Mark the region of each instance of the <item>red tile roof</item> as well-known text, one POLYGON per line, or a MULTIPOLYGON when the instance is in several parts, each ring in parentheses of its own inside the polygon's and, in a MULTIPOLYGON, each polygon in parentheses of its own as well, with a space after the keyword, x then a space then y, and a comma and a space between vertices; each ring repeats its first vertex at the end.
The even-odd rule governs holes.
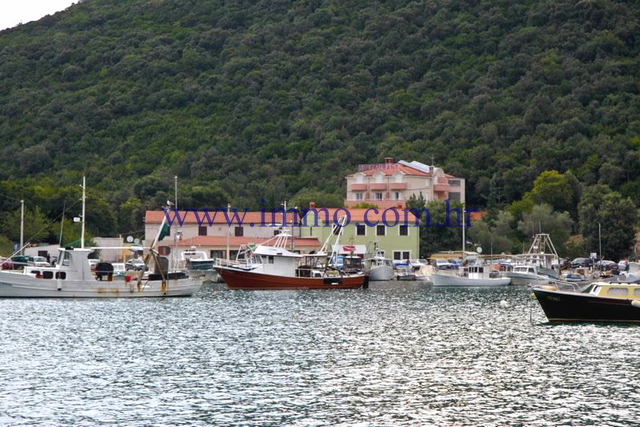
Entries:
MULTIPOLYGON (((235 249, 244 244, 255 243, 263 243, 271 238, 248 237, 244 236, 242 237, 230 236, 227 241, 227 236, 197 236, 192 238, 179 241, 177 245, 181 247, 189 247, 193 246, 198 247, 207 247, 226 248, 228 242, 230 248, 235 249)), ((317 238, 294 238, 294 246, 300 248, 320 248, 321 244, 317 238)))
MULTIPOLYGON (((421 171, 408 166, 397 163, 393 163, 391 164, 368 165, 366 166, 371 166, 371 169, 364 170, 357 172, 363 174, 366 176, 371 176, 381 171, 384 175, 392 175, 398 172, 404 173, 408 175, 420 176, 429 177, 433 174, 421 171)), ((356 174, 354 173, 346 176, 352 176, 356 174)))
MULTIPOLYGON (((383 219, 390 224, 394 223, 396 219, 395 213, 390 211, 385 213, 385 211, 392 210, 396 210, 399 218, 400 223, 404 223, 405 214, 404 209, 388 208, 386 209, 382 208, 354 209, 356 208, 320 208, 316 207, 315 209, 320 220, 324 221, 326 216, 330 222, 337 222, 342 216, 347 215, 345 211, 349 211, 349 215, 350 224, 358 222, 364 225, 365 213, 368 221, 372 223, 376 221, 383 221, 383 219), (327 214, 323 211, 326 209, 327 214)), ((412 213, 409 213, 409 220, 413 222, 414 218, 412 213)), ((313 220, 308 220, 307 226, 313 225, 313 220)), ((305 223, 304 218, 300 221, 303 225, 305 223)))
MULTIPOLYGON (((184 224, 196 224, 209 225, 209 220, 213 224, 227 224, 227 214, 231 224, 238 224, 238 219, 244 224, 253 224, 258 225, 264 223, 269 226, 274 222, 281 225, 283 216, 281 211, 275 213, 275 221, 273 215, 269 209, 264 212, 245 212, 239 208, 236 217, 232 210, 228 215, 225 209, 217 211, 214 209, 197 209, 197 215, 192 211, 179 211, 177 215, 173 210, 168 212, 169 218, 174 221, 172 225, 180 225, 177 216, 184 219, 184 224)), ((165 216, 165 211, 146 211, 145 220, 145 224, 160 224, 165 216)), ((287 215, 287 221, 291 222, 295 213, 290 211, 287 215)))

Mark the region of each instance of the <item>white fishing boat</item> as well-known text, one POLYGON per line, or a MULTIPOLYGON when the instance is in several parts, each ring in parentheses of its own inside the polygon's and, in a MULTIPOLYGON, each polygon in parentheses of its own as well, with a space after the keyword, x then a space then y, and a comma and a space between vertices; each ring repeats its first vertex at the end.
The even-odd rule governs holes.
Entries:
POLYGON ((189 296, 199 290, 203 281, 189 277, 186 272, 171 272, 161 267, 167 259, 162 259, 155 250, 155 244, 166 229, 163 224, 145 258, 146 265, 152 257, 154 261, 155 271, 150 274, 144 270, 126 272, 123 278, 114 273, 114 268, 106 263, 96 272, 91 271, 88 255, 97 249, 126 249, 124 248, 84 248, 85 181, 83 177, 83 204, 81 242, 81 248, 60 248, 56 267, 43 267, 29 266, 17 271, 0 271, 0 297, 34 298, 115 298, 189 296))
MULTIPOLYGON (((465 221, 466 211, 463 206, 462 213, 462 266, 457 270, 437 270, 430 276, 434 287, 485 287, 506 286, 510 284, 511 279, 506 277, 501 277, 499 271, 493 271, 489 265, 482 264, 480 258, 473 260, 466 259, 466 250, 465 221)), ((482 248, 477 248, 478 255, 482 253, 482 248)))
POLYGON ((179 265, 187 269, 192 277, 200 277, 205 282, 220 282, 222 281, 220 277, 214 269, 215 259, 208 257, 206 253, 192 248, 184 251, 180 254, 181 258, 179 265))
POLYGON ((373 257, 366 260, 367 271, 370 281, 389 281, 394 279, 394 269, 392 260, 385 258, 383 254, 376 248, 375 254, 373 257))
POLYGON ((458 272, 454 272, 450 275, 441 271, 430 276, 434 286, 439 287, 483 287, 506 286, 510 284, 511 278, 500 277, 499 273, 492 271, 490 267, 486 265, 472 265, 474 266, 461 267, 458 272))
POLYGON ((543 285, 551 283, 556 280, 547 275, 539 273, 537 265, 527 264, 513 266, 511 270, 502 272, 503 277, 511 278, 511 285, 543 285))

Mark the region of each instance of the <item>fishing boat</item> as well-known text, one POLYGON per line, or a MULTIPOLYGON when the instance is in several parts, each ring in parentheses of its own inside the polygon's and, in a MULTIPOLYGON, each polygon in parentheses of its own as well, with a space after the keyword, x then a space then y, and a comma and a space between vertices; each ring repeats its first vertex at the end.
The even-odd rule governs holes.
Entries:
MULTIPOLYGON (((438 270, 431 275, 431 280, 434 287, 486 287, 507 286, 512 280, 507 277, 501 277, 499 272, 493 271, 489 265, 484 265, 479 257, 475 259, 467 259, 466 247, 465 222, 466 211, 463 206, 462 213, 462 265, 456 270, 438 270)), ((479 246, 476 250, 479 256, 483 251, 479 246)))
POLYGON ((533 287, 532 292, 542 308, 549 322, 603 322, 626 323, 640 323, 640 285, 635 283, 595 282, 589 285, 582 291, 570 289, 563 289, 553 285, 546 285, 533 287))
POLYGON ((549 275, 538 273, 538 265, 528 264, 521 265, 515 265, 509 270, 502 272, 503 277, 507 277, 511 279, 511 285, 536 285, 549 284, 554 280, 549 275))
POLYGON ((171 272, 161 266, 167 264, 166 259, 159 256, 155 249, 155 244, 166 229, 163 224, 145 258, 145 266, 153 257, 155 270, 150 274, 144 270, 126 272, 124 277, 119 277, 110 263, 100 263, 95 272, 91 270, 89 255, 97 249, 126 249, 124 248, 84 248, 85 180, 83 176, 83 204, 81 242, 80 248, 60 248, 56 266, 29 266, 17 271, 0 271, 0 297, 35 298, 114 298, 188 296, 199 290, 203 281, 192 278, 185 272, 171 272))
POLYGON ((431 275, 431 279, 435 287, 485 287, 506 286, 510 284, 511 279, 506 277, 500 277, 499 273, 492 271, 488 265, 461 266, 458 272, 446 273, 440 271, 431 275))
POLYGON ((332 235, 336 235, 336 241, 342 232, 342 226, 332 233, 318 253, 305 255, 294 253, 287 249, 287 240, 291 235, 286 231, 263 243, 254 246, 245 263, 240 265, 216 265, 215 269, 230 289, 251 290, 291 290, 314 289, 356 289, 364 286, 366 278, 364 272, 351 273, 337 268, 330 262, 338 257, 334 248, 332 252, 327 254, 328 242, 332 235))
POLYGON ((511 278, 511 285, 525 285, 548 284, 559 278, 559 274, 554 267, 559 265, 559 257, 549 234, 540 233, 535 236, 527 252, 514 257, 515 263, 513 266, 502 273, 502 276, 511 278))
POLYGON ((385 258, 382 252, 375 247, 375 255, 365 261, 370 282, 371 281, 389 281, 394 279, 394 269, 392 260, 385 258))
POLYGON ((179 265, 187 269, 192 277, 200 277, 205 282, 220 282, 221 278, 217 273, 214 268, 215 259, 208 257, 206 253, 192 248, 184 251, 180 254, 181 259, 180 260, 179 265))

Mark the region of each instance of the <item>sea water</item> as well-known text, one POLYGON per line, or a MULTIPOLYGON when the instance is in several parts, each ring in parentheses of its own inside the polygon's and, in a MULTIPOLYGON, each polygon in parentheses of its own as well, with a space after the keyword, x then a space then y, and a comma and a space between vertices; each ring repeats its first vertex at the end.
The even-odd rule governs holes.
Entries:
POLYGON ((367 290, 335 291, 230 291, 207 287, 191 298, 133 300, 127 299, 100 300, 0 299, 0 425, 84 425, 107 424, 130 425, 484 425, 637 425, 640 421, 640 327, 608 325, 549 325, 538 305, 523 286, 494 289, 433 289, 420 282, 375 283, 367 290))

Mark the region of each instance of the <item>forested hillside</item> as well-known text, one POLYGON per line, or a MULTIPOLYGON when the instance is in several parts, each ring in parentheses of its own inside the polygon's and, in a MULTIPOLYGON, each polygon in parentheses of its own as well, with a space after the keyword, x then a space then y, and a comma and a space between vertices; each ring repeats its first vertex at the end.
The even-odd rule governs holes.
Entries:
POLYGON ((522 199, 542 171, 570 172, 583 187, 601 183, 640 203, 640 24, 639 2, 592 0, 489 1, 329 0, 234 0, 86 0, 61 13, 0 33, 0 194, 0 208, 5 212, 17 210, 20 197, 52 220, 77 199, 81 173, 87 173, 93 215, 103 219, 90 225, 99 234, 140 230, 143 209, 156 208, 173 195, 174 175, 179 176, 181 207, 226 206, 257 208, 260 198, 275 207, 284 199, 318 190, 342 199, 345 177, 358 163, 379 162, 384 156, 434 163, 466 179, 469 204, 484 207, 491 201, 499 206, 522 199))

